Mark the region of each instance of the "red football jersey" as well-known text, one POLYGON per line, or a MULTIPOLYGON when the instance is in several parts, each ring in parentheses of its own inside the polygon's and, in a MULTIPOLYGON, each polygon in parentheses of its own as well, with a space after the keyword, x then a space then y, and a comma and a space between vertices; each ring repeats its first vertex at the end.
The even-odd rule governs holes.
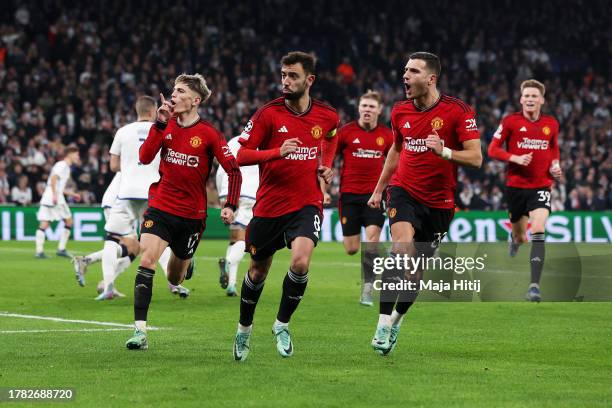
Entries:
POLYGON ((176 118, 171 118, 165 128, 158 123, 152 126, 148 136, 139 151, 139 160, 145 164, 150 163, 161 147, 160 180, 149 187, 149 206, 184 218, 201 219, 206 217, 207 204, 206 183, 215 156, 229 176, 228 196, 226 206, 235 209, 239 198, 241 183, 241 176, 239 167, 222 134, 208 122, 201 120, 190 126, 184 128, 178 124, 176 118))
POLYGON ((308 205, 314 205, 322 209, 323 198, 318 176, 322 143, 323 139, 335 137, 339 119, 334 108, 312 98, 309 108, 303 113, 294 112, 285 103, 284 98, 280 97, 270 102, 258 110, 244 128, 239 140, 243 148, 265 150, 279 149, 285 140, 292 138, 299 138, 301 142, 297 151, 285 157, 259 163, 260 179, 253 215, 260 217, 276 217, 296 211, 308 205))
POLYGON ((383 125, 379 125, 368 131, 359 125, 358 121, 353 121, 340 128, 338 132, 337 153, 343 155, 343 165, 341 171, 340 193, 371 194, 374 190, 384 165, 386 155, 393 143, 393 136, 391 130, 383 125))
POLYGON ((444 142, 444 146, 454 150, 462 150, 462 143, 468 140, 479 139, 479 135, 474 112, 469 106, 460 100, 446 95, 441 95, 437 103, 433 106, 425 110, 420 110, 414 105, 413 100, 398 102, 392 109, 391 118, 392 128, 396 144, 403 144, 398 166, 391 180, 390 185, 399 186, 405 189, 417 200, 430 207, 448 209, 454 208, 454 199, 457 175, 457 164, 443 159, 437 155, 425 146, 425 138, 435 130, 444 142))
POLYGON ((507 186, 521 188, 533 188, 548 187, 552 185, 553 179, 549 171, 552 161, 559 159, 559 150, 558 139, 559 125, 556 119, 549 115, 540 115, 537 121, 532 121, 525 117, 521 111, 504 117, 494 136, 488 150, 490 157, 500 160, 509 161, 511 155, 520 155, 533 153, 532 159, 529 165, 525 166, 509 162, 508 169, 507 186), (504 144, 508 146, 504 151, 504 144))

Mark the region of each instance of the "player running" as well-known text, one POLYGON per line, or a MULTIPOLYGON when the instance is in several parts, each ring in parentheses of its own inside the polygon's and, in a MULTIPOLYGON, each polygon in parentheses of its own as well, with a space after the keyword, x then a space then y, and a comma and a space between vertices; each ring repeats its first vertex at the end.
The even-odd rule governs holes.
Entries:
POLYGON ((48 257, 44 252, 44 245, 46 237, 46 231, 51 222, 62 220, 64 221, 64 227, 60 234, 56 255, 62 257, 70 257, 66 250, 67 242, 70 236, 72 224, 72 216, 64 195, 65 194, 73 197, 76 201, 80 201, 80 195, 69 191, 64 190, 70 177, 72 166, 81 164, 78 147, 74 146, 70 146, 65 149, 65 158, 55 163, 48 178, 47 183, 40 202, 40 207, 37 213, 37 218, 39 225, 35 235, 36 258, 44 259, 48 257))
MULTIPOLYGON (((243 166, 240 169, 242 176, 242 183, 238 207, 235 217, 234 222, 229 225, 230 236, 225 258, 219 259, 220 277, 220 284, 222 289, 226 289, 226 294, 231 297, 237 296, 236 287, 236 278, 239 265, 245 254, 245 231, 249 223, 253 217, 253 208, 257 191, 259 184, 259 170, 257 165, 243 166)), ((216 184, 222 208, 224 205, 227 197, 228 189, 228 178, 227 173, 219 166, 216 176, 216 184)), ((233 155, 236 156, 240 145, 238 141, 239 137, 234 137, 227 143, 233 155)))
MULTIPOLYGON (((120 128, 117 132, 110 149, 110 169, 116 172, 123 171, 124 177, 120 178, 119 191, 107 218, 105 228, 106 234, 102 259, 103 281, 104 290, 95 300, 110 300, 118 296, 123 296, 114 288, 114 283, 120 273, 124 271, 139 253, 139 246, 137 240, 137 225, 142 222, 144 212, 147 206, 147 196, 150 185, 159 180, 159 168, 160 158, 158 154, 150 164, 144 165, 138 159, 139 149, 146 139, 156 117, 157 104, 153 98, 148 96, 141 96, 136 103, 137 121, 120 128)), ((170 256, 170 250, 166 249, 158 261, 167 277, 167 266, 170 256)), ((189 294, 188 289, 169 283, 169 290, 186 298, 189 294)))
MULTIPOLYGON (((359 119, 343 126, 338 130, 337 153, 343 155, 343 162, 341 170, 339 213, 342 227, 344 248, 349 255, 354 255, 359 251, 361 232, 361 228, 365 227, 365 241, 374 244, 378 242, 385 220, 384 211, 380 208, 370 208, 367 204, 373 192, 384 165, 385 157, 393 143, 393 136, 391 130, 385 126, 377 123, 382 110, 381 98, 379 92, 369 91, 360 97, 358 107, 359 119)), ((373 258, 377 256, 376 245, 366 250, 363 255, 364 264, 363 269, 363 284, 360 303, 366 306, 372 306, 373 277, 372 266, 373 258)))
POLYGON ((508 162, 507 192, 508 208, 512 229, 509 246, 509 253, 511 257, 515 256, 521 244, 528 242, 526 234, 529 220, 531 223, 531 237, 532 243, 530 257, 531 281, 526 297, 530 301, 539 302, 541 298, 539 285, 545 258, 545 226, 551 210, 550 202, 553 179, 560 179, 562 172, 559 161, 559 147, 558 140, 559 124, 555 118, 541 113, 544 102, 545 86, 537 80, 531 79, 523 82, 520 87, 521 92, 520 103, 523 110, 507 116, 503 119, 489 146, 488 153, 491 158, 508 162))
POLYGON ((329 184, 333 175, 331 168, 335 149, 335 137, 339 119, 335 109, 310 97, 309 92, 315 80, 315 59, 312 55, 296 51, 288 54, 281 59, 281 80, 283 96, 266 104, 255 113, 245 127, 239 141, 242 146, 238 152, 238 162, 242 165, 259 164, 260 180, 253 217, 246 231, 246 249, 251 255, 250 267, 243 281, 241 291, 240 317, 233 350, 235 360, 244 361, 249 354, 254 313, 275 253, 285 247, 291 248, 291 261, 284 279, 282 294, 276 320, 272 328, 278 353, 284 357, 290 357, 294 351, 288 327, 291 316, 297 308, 304 294, 308 280, 308 272, 311 255, 319 239, 322 217, 322 205, 323 195, 320 184, 321 177, 329 184))
MULTIPOLYGON (((402 254, 431 256, 447 232, 454 213, 454 201, 458 165, 479 168, 482 162, 480 142, 474 111, 461 100, 440 93, 437 87, 441 69, 439 57, 426 51, 410 54, 403 77, 407 101, 396 103, 390 115, 395 141, 393 148, 389 151, 381 176, 369 202, 370 207, 379 208, 384 190, 390 184, 387 193, 387 207, 393 244, 392 254, 402 254)), ((415 300, 418 293, 404 292, 398 297, 389 293, 381 293, 379 320, 372 343, 373 348, 382 355, 392 351, 396 344, 403 317, 415 300)), ((422 271, 400 271, 410 280, 409 272, 420 279, 422 271)))
POLYGON ((168 280, 174 285, 179 285, 184 279, 205 227, 207 207, 206 184, 214 157, 229 175, 228 197, 220 216, 226 225, 232 222, 240 194, 241 174, 237 163, 221 133, 209 123, 199 117, 198 108, 212 94, 201 74, 190 75, 182 74, 175 79, 171 100, 167 100, 160 94, 162 104, 157 111, 157 118, 139 152, 140 163, 150 164, 161 150, 160 180, 150 185, 148 205, 141 228, 140 248, 141 258, 135 280, 134 299, 135 333, 126 343, 128 349, 148 349, 146 330, 147 315, 151 299, 155 266, 165 248, 170 247, 172 251, 168 264, 168 280))

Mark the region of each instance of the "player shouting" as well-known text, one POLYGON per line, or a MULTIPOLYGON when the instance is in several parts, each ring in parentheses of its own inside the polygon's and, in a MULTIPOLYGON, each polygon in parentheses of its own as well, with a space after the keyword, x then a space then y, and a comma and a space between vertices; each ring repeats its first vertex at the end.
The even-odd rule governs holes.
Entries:
MULTIPOLYGON (((387 207, 393 244, 393 253, 431 256, 447 232, 454 213, 454 201, 458 165, 480 168, 482 161, 480 141, 474 111, 459 99, 442 94, 437 88, 441 67, 439 59, 436 55, 426 52, 417 52, 410 55, 403 77, 407 101, 398 102, 392 109, 391 120, 395 143, 389 152, 380 179, 368 204, 377 208, 380 204, 385 187, 390 184, 387 193, 387 207)), ((381 294, 379 319, 372 345, 378 353, 387 354, 395 347, 403 317, 415 300, 417 293, 400 293, 398 297, 381 294)), ((410 271, 419 276, 422 271, 410 271)))

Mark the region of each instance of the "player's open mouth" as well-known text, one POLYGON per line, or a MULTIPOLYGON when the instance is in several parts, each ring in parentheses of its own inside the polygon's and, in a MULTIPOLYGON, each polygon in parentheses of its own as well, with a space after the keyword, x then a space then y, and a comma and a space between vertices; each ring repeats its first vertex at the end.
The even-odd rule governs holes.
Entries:
POLYGON ((405 91, 408 94, 410 91, 411 85, 406 83, 404 83, 405 91))

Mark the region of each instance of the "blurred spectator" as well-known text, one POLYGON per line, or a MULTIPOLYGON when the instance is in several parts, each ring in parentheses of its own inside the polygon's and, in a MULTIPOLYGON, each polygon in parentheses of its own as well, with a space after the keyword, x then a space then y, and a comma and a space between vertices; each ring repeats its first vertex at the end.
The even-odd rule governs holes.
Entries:
POLYGON ((17 185, 11 189, 11 202, 22 206, 26 206, 32 204, 32 191, 28 184, 29 184, 28 175, 22 175, 19 179, 17 185))
POLYGON ((0 161, 0 203, 8 203, 10 196, 10 187, 9 180, 8 176, 6 172, 6 165, 0 161))
POLYGON ((353 67, 350 63, 348 58, 344 57, 341 64, 337 67, 336 72, 341 75, 342 80, 344 84, 350 84, 354 81, 355 77, 355 72, 353 67))
MULTIPOLYGON (((518 110, 518 82, 530 76, 547 84, 546 109, 561 122, 560 140, 564 182, 553 190, 552 205, 554 210, 612 209, 612 132, 610 64, 608 2, 568 0, 560 8, 557 2, 547 0, 520 7, 512 2, 481 2, 475 8, 450 0, 435 0, 412 4, 409 10, 400 2, 333 1, 312 0, 305 14, 300 3, 277 0, 242 2, 185 1, 173 5, 171 13, 159 2, 107 0, 99 13, 100 2, 76 3, 63 0, 44 2, 8 0, 0 17, 0 157, 5 173, 0 201, 7 201, 10 190, 25 173, 29 179, 34 201, 38 200, 52 164, 67 143, 76 143, 81 151, 84 166, 72 176, 85 202, 98 202, 113 173, 108 171, 109 147, 115 130, 136 118, 131 108, 138 95, 170 94, 174 77, 182 72, 200 72, 207 77, 214 94, 200 112, 229 139, 238 134, 252 113, 280 93, 278 60, 291 48, 315 53, 319 63, 313 96, 331 102, 344 123, 355 118, 357 97, 369 88, 383 94, 382 121, 388 123, 393 102, 404 99, 401 76, 410 51, 431 50, 442 58, 441 90, 466 101, 475 108, 485 150, 503 116, 518 110), (532 31, 533 16, 545 16, 548 23, 532 31), (283 13, 269 13, 282 3, 283 13)), ((486 161, 481 171, 459 170, 458 207, 464 208, 504 209, 504 164, 486 161)), ((330 190, 335 203, 338 181, 336 177, 330 190)))

